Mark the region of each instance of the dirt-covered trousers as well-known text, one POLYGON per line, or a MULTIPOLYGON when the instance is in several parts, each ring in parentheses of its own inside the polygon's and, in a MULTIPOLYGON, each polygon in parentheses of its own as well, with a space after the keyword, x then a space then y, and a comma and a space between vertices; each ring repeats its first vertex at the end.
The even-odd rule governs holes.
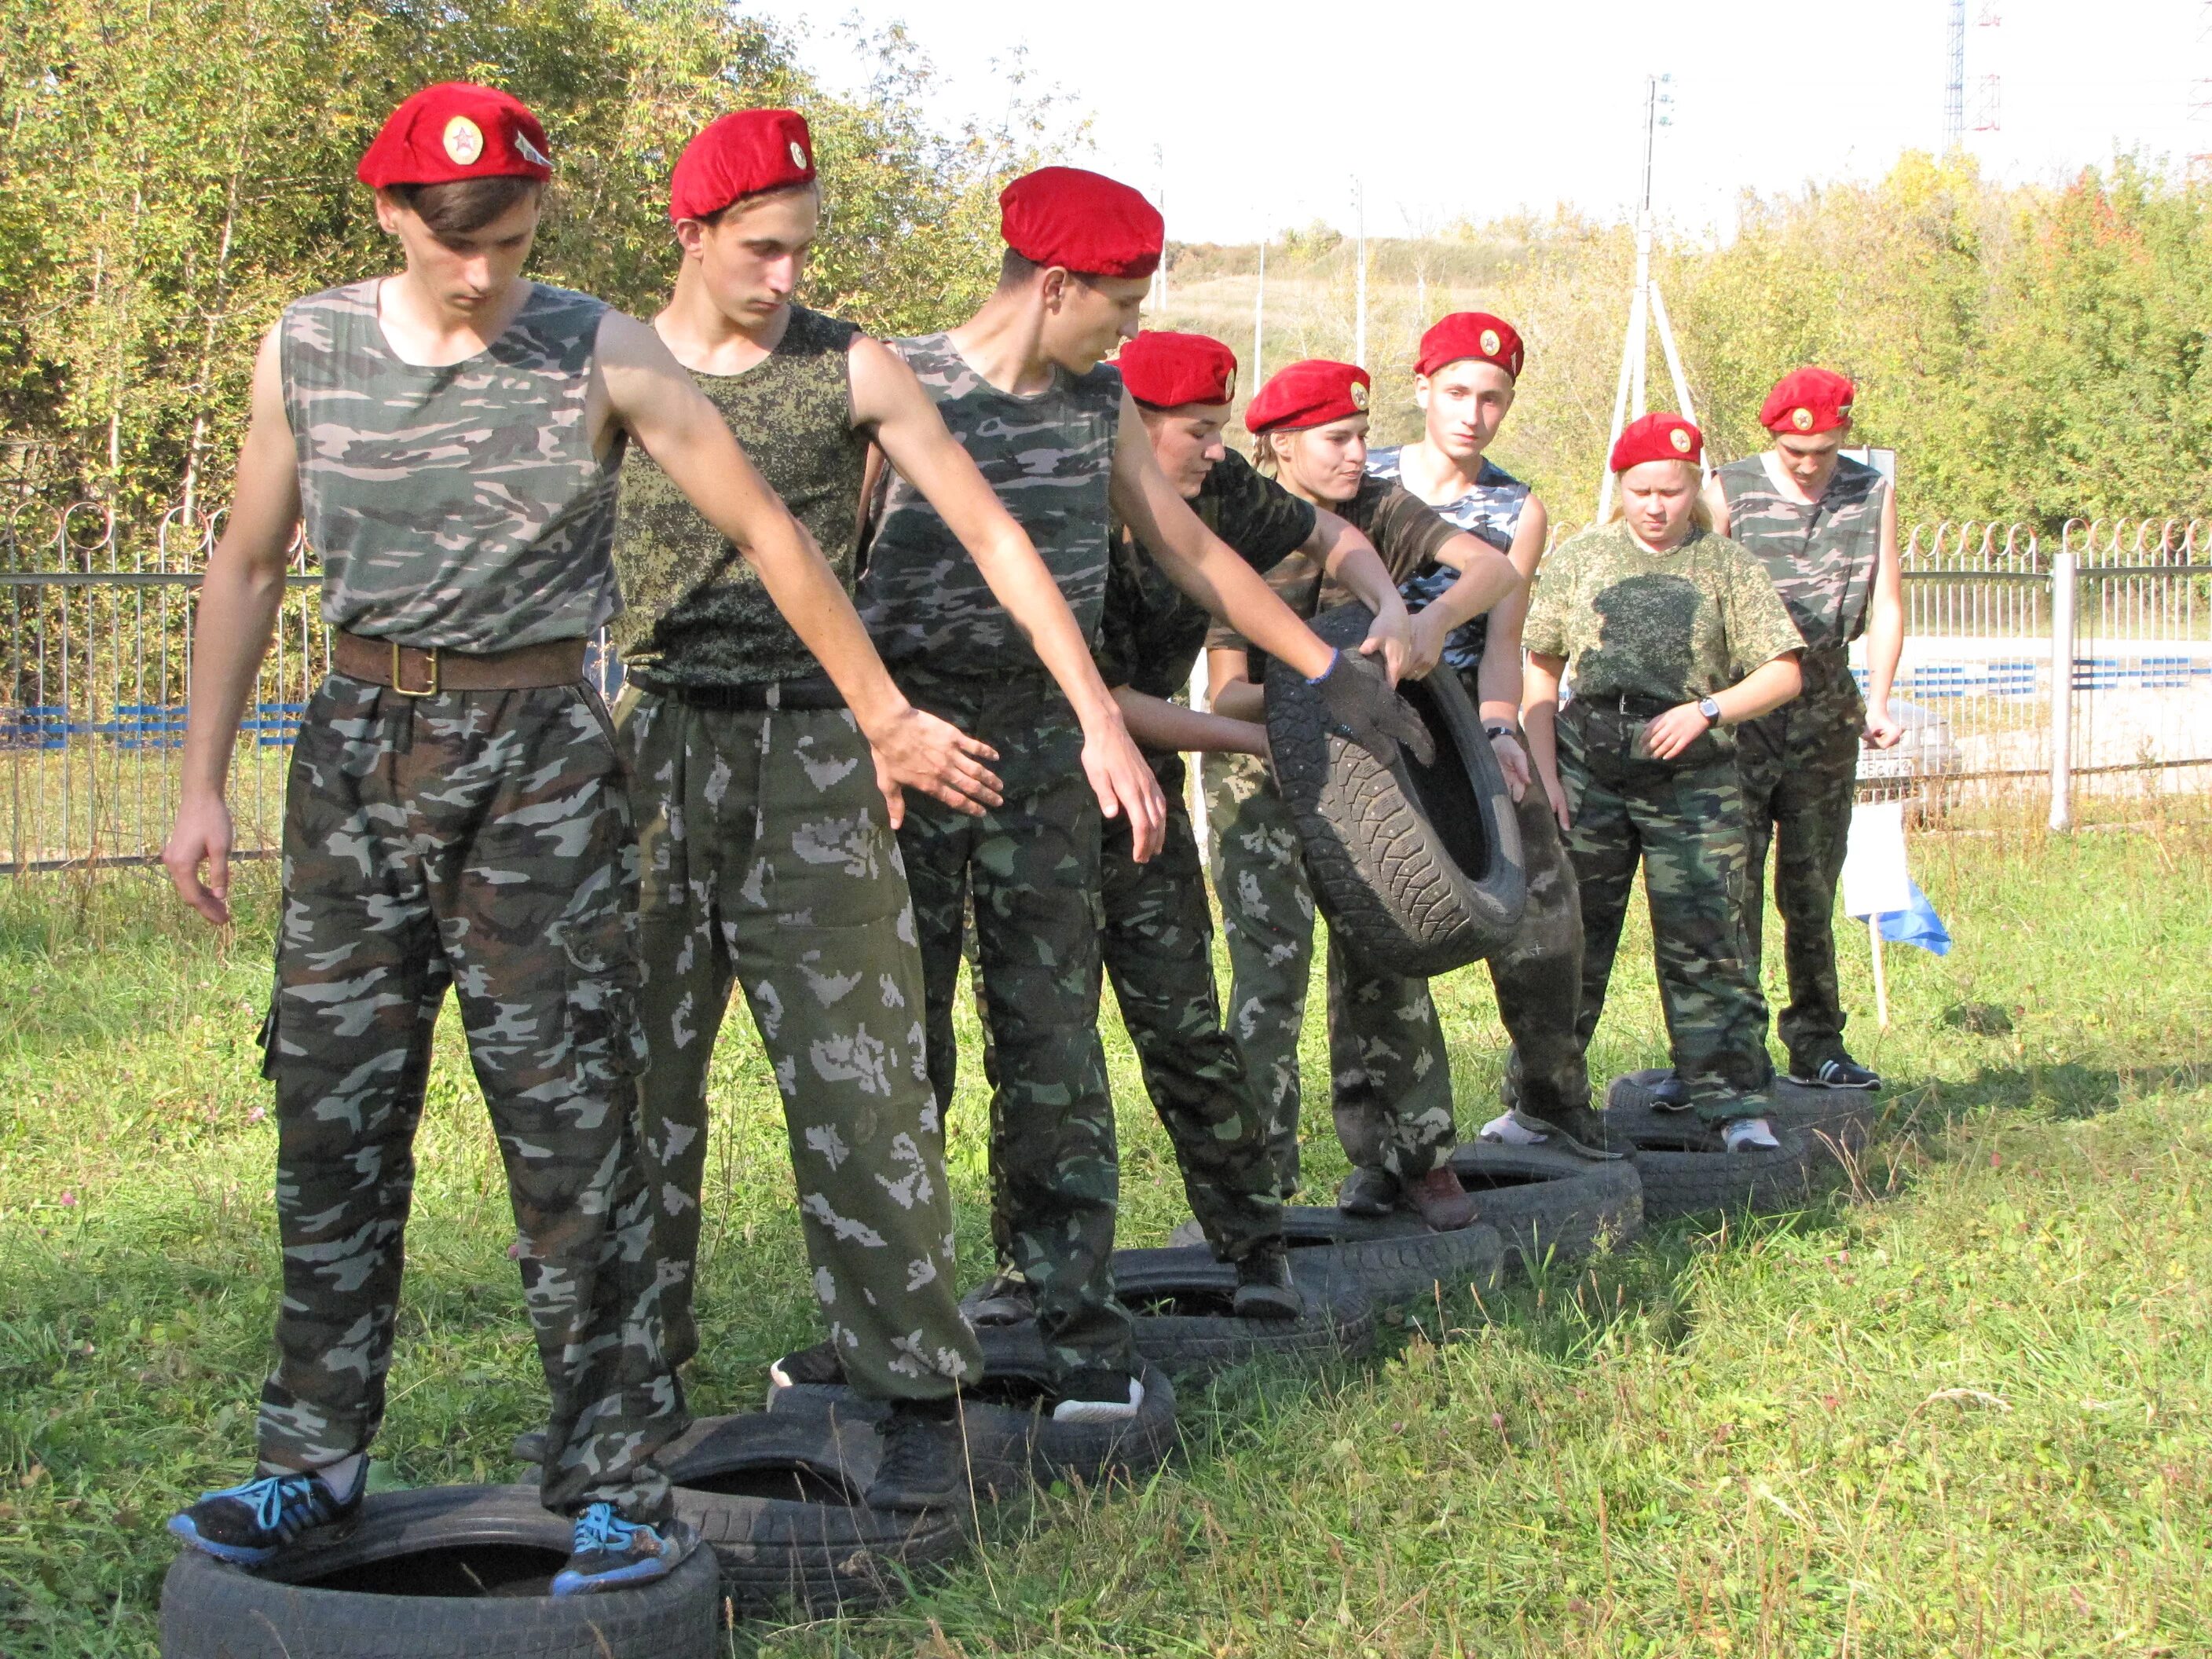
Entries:
POLYGON ((1166 836, 1161 851, 1143 865, 1134 862, 1127 820, 1119 817, 1105 826, 1103 850, 1103 962, 1140 1064, 1147 1091, 1171 1139, 1192 1210, 1218 1255, 1232 1261, 1281 1240, 1281 1206, 1263 1112, 1245 1072, 1242 1054, 1224 1030, 1212 952, 1212 925, 1202 864, 1183 796, 1185 769, 1179 755, 1151 757, 1167 805, 1166 836))
POLYGON ((1807 684, 1800 697, 1739 728, 1738 764, 1745 795, 1749 839, 1744 921, 1747 959, 1755 979, 1762 960, 1765 873, 1770 842, 1775 850, 1775 904, 1783 920, 1785 969, 1790 999, 1775 1024, 1796 1073, 1812 1076, 1825 1061, 1842 1056, 1845 1015, 1841 1008, 1832 919, 1852 811, 1865 706, 1841 650, 1807 651, 1802 659, 1807 684))
POLYGON ((951 1200, 945 1174, 942 1120, 925 1071, 921 968, 904 875, 867 744, 847 710, 710 709, 630 688, 616 712, 639 822, 643 1020, 653 1056, 639 1090, 670 1358, 680 1366, 698 1350, 693 1299, 709 1122, 708 1066, 734 988, 742 989, 781 1093, 813 1290, 848 1374, 861 1392, 880 1398, 942 1398, 981 1366, 974 1336, 956 1305, 951 1200))
MULTIPOLYGON (((1299 1048, 1312 959, 1315 908, 1292 817, 1262 763, 1253 757, 1216 756, 1205 761, 1215 879, 1232 970, 1228 1027, 1265 1111, 1275 1179, 1285 1200, 1298 1188, 1299 1048)), ((1448 1052, 1426 979, 1375 972, 1330 939, 1327 968, 1328 1011, 1334 1122, 1350 1162, 1411 1181, 1447 1157, 1455 1140, 1448 1052)))
POLYGON ((1643 865, 1660 988, 1674 1065, 1694 1107, 1711 1121, 1742 1115, 1772 1080, 1765 1044, 1766 1009, 1743 952, 1741 919, 1747 837, 1734 755, 1713 744, 1717 754, 1669 763, 1651 760, 1638 752, 1644 720, 1577 701, 1561 712, 1559 725, 1559 769, 1572 819, 1566 848, 1578 880, 1584 938, 1578 1029, 1585 1048, 1601 1018, 1631 890, 1639 862, 1643 865))
POLYGON ((1004 803, 979 817, 968 817, 911 791, 898 840, 914 901, 926 988, 928 1072, 940 1109, 950 1110, 958 1067, 953 1021, 967 899, 972 888, 978 950, 997 1076, 991 1093, 990 1164, 1000 1262, 1030 1283, 1049 1362, 1060 1375, 1082 1367, 1125 1368, 1133 1363, 1133 1328, 1113 1297, 1111 1260, 1119 1181, 1115 1123, 1100 1036, 1101 818, 1081 763, 1082 734, 1071 706, 1040 676, 988 682, 900 668, 897 678, 910 700, 994 747, 1004 803))
POLYGON ((275 994, 264 1035, 279 1124, 277 1200, 283 1281, 276 1367, 263 1389, 258 1450, 270 1466, 314 1468, 365 1449, 381 1420, 434 1027, 449 987, 455 991, 475 1072, 506 1166, 524 1291, 552 1402, 541 1488, 546 1505, 566 1513, 605 1499, 636 1519, 665 1514, 668 1488, 652 1456, 683 1422, 682 1395, 664 1349, 634 1093, 647 1052, 635 1011, 635 837, 612 732, 596 694, 580 684, 532 690, 451 692, 422 699, 335 675, 318 690, 300 726, 288 787, 275 994))

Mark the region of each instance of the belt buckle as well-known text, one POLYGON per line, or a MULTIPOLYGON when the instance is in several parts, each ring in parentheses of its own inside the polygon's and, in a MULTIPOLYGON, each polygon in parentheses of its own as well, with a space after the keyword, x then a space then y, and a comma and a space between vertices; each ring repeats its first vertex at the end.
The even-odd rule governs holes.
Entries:
POLYGON ((404 684, 401 666, 403 647, 397 640, 391 641, 391 678, 392 689, 400 695, 415 698, 436 697, 441 692, 441 666, 439 648, 428 647, 422 653, 428 658, 428 673, 427 688, 421 690, 410 689, 404 684))

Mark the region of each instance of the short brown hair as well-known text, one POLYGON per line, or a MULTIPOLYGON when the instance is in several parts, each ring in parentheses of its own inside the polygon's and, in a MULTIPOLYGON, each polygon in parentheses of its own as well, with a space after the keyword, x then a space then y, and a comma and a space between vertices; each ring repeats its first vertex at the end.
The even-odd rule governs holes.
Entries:
POLYGON ((471 234, 489 226, 525 200, 536 200, 544 191, 542 180, 521 176, 504 175, 431 184, 399 184, 386 187, 392 198, 418 216, 433 234, 441 239, 471 234))

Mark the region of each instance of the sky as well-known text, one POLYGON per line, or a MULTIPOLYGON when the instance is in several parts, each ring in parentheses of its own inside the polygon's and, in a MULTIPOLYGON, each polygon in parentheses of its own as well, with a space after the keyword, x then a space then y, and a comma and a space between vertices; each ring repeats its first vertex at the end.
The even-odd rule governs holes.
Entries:
MULTIPOLYGON (((1025 61, 1031 94, 1050 89, 1055 118, 1089 121, 1093 149, 1076 159, 1162 198, 1173 239, 1242 242, 1320 218, 1351 230, 1356 182, 1370 235, 1402 235, 1563 204, 1604 220, 1632 214, 1640 189, 1646 76, 1666 73, 1673 100, 1655 158, 1654 209, 1681 229, 1728 234, 1741 191, 1784 192, 1834 179, 1879 178, 1906 149, 1936 149, 1942 140, 1948 0, 1869 0, 1820 5, 1716 0, 1684 12, 1607 3, 1496 5, 1485 0, 1388 0, 1358 7, 1297 0, 744 0, 743 9, 789 27, 808 65, 836 88, 856 88, 865 72, 848 29, 903 21, 942 75, 931 106, 941 120, 1004 111, 1008 65, 1025 61)), ((2054 181, 2124 150, 2181 161, 2212 149, 2212 0, 1966 0, 1967 145, 1989 175, 2010 182, 2054 181), (1996 129, 1974 131, 1984 76, 1999 76, 1996 129)))

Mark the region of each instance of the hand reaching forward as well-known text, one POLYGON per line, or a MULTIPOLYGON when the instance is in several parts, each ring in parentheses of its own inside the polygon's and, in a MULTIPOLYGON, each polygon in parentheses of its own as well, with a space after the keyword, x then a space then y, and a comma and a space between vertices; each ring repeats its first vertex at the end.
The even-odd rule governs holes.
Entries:
POLYGON ((908 705, 879 731, 868 733, 876 769, 877 783, 886 801, 890 826, 895 832, 904 820, 903 789, 914 787, 968 816, 977 816, 1002 803, 1001 780, 984 764, 999 757, 995 750, 937 716, 908 705))

